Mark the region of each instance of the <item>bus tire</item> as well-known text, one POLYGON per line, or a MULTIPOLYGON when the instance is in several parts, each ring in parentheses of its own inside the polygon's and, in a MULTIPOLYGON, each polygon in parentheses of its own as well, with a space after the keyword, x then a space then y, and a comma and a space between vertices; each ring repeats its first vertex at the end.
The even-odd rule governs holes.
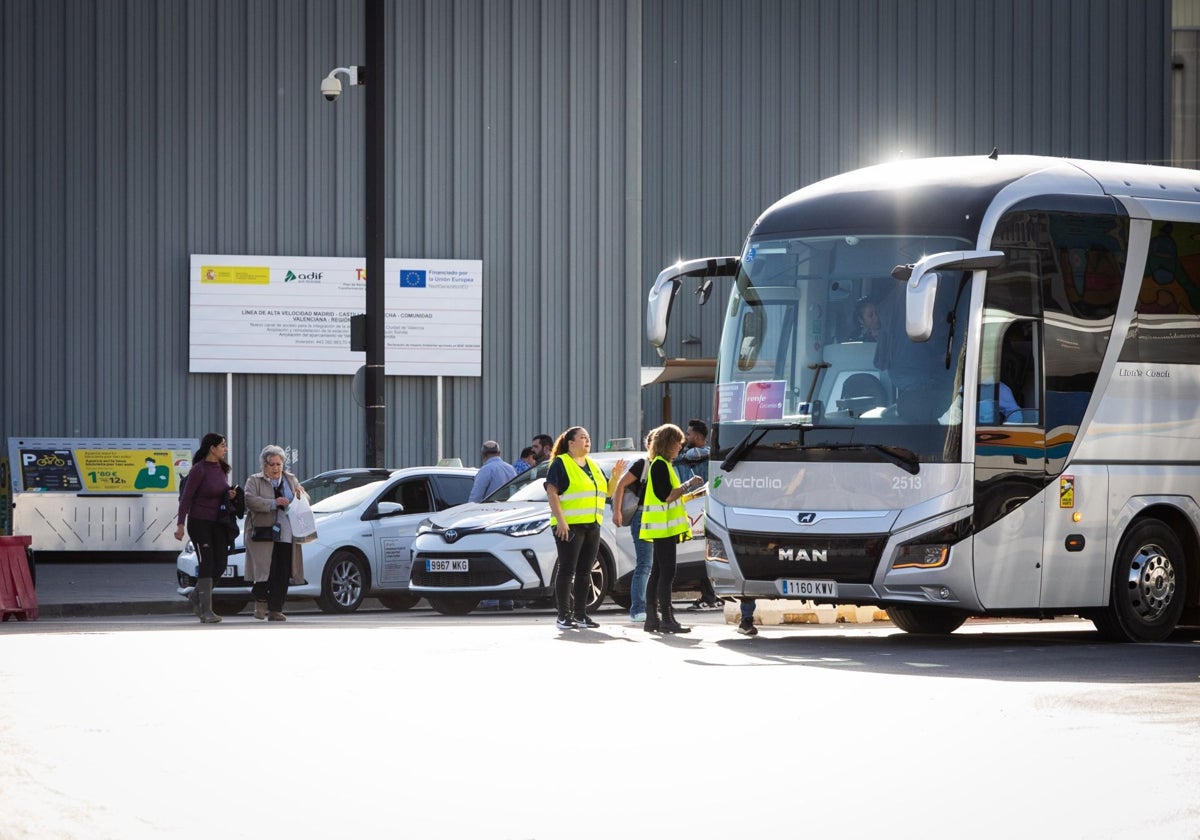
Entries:
POLYGON ((952 610, 932 607, 910 606, 893 606, 889 605, 886 609, 889 619, 898 627, 906 633, 932 635, 947 635, 952 633, 962 625, 967 618, 966 614, 952 610))
POLYGON ((1114 559, 1112 581, 1108 606, 1090 616, 1100 634, 1108 640, 1120 642, 1150 642, 1163 640, 1173 632, 1182 614, 1187 590, 1186 559, 1180 542, 1172 530, 1159 520, 1147 519, 1135 523, 1121 539, 1114 559))

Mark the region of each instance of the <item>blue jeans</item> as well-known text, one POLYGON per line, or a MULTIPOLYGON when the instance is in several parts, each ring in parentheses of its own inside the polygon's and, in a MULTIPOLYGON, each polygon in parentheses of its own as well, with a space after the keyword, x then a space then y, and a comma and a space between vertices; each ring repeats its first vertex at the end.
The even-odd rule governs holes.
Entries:
POLYGON ((642 514, 640 507, 631 518, 629 528, 634 544, 636 565, 630 582, 630 616, 646 613, 646 591, 652 564, 653 549, 652 543, 638 539, 642 514))
POLYGON ((740 616, 743 621, 752 620, 755 612, 756 604, 756 599, 743 597, 740 602, 740 616))

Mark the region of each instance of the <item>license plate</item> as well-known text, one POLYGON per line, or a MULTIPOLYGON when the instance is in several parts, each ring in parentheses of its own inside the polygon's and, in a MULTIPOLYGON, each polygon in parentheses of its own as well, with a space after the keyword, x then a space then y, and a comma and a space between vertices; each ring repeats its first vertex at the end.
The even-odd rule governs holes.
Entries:
POLYGON ((469 563, 468 559, 427 559, 426 564, 426 572, 468 572, 469 563))
POLYGON ((832 598, 837 596, 837 581, 831 581, 787 579, 781 579, 776 582, 779 590, 783 595, 795 597, 822 598, 832 598))
POLYGON ((238 573, 237 567, 232 565, 228 565, 220 577, 225 578, 235 578, 238 573))

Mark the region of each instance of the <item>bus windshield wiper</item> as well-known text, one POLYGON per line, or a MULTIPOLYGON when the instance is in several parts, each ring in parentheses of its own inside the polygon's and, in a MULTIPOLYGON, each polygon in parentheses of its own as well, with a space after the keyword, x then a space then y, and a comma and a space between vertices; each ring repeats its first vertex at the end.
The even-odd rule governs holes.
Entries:
POLYGON ((832 451, 837 450, 871 450, 883 455, 885 459, 908 472, 915 475, 920 472, 920 462, 917 454, 907 448, 882 444, 864 443, 823 443, 805 447, 805 449, 824 450, 832 451))
POLYGON ((721 463, 721 467, 726 473, 737 466, 738 462, 763 438, 764 434, 783 428, 805 428, 804 422, 768 422, 768 424, 752 428, 740 442, 730 452, 721 463))
POLYGON ((794 429, 801 430, 801 437, 798 443, 803 448, 803 432, 819 429, 852 429, 854 426, 830 425, 821 425, 809 423, 791 422, 787 423, 772 423, 756 426, 749 431, 746 435, 729 453, 721 465, 721 469, 728 472, 770 431, 794 429))

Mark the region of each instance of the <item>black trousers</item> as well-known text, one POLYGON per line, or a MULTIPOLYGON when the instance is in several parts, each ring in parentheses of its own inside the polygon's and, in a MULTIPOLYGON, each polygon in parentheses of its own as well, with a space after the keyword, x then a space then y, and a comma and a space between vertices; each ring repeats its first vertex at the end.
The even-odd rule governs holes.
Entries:
POLYGON ((584 616, 587 602, 591 570, 596 559, 600 540, 600 527, 598 523, 569 525, 570 537, 566 542, 555 537, 558 556, 559 571, 556 581, 556 598, 559 616, 564 617, 570 614, 569 598, 573 590, 575 616, 584 616))
POLYGON ((653 561, 647 588, 649 605, 651 597, 661 613, 670 606, 676 570, 678 537, 669 537, 653 540, 653 561))
POLYGON ((259 601, 265 600, 269 611, 282 612, 288 589, 291 573, 293 546, 292 542, 275 542, 273 545, 270 568, 267 581, 256 581, 252 587, 252 596, 259 601))
POLYGON ((199 562, 198 578, 220 578, 227 568, 229 547, 229 531, 226 523, 187 517, 187 533, 197 551, 199 562))

